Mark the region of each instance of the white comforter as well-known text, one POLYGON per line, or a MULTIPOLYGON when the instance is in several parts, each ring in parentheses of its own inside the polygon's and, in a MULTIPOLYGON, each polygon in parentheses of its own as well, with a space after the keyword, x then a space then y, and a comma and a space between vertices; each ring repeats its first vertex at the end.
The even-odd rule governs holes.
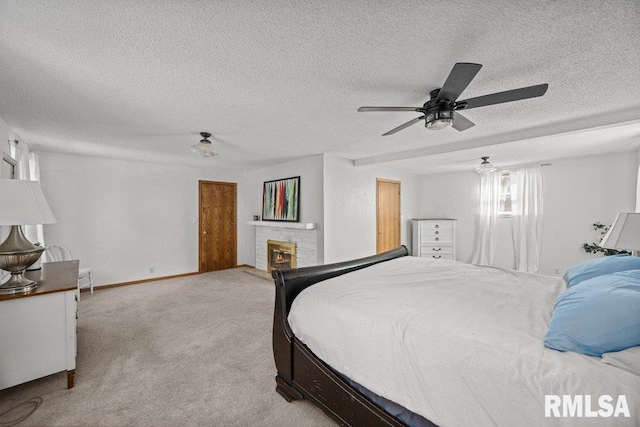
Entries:
POLYGON ((288 320, 295 335, 319 357, 333 368, 377 394, 395 402, 443 427, 449 426, 640 425, 640 377, 603 363, 597 358, 569 352, 565 353, 545 348, 543 344, 556 297, 565 289, 563 281, 557 278, 494 268, 473 266, 459 262, 410 257, 403 257, 319 283, 303 291, 294 301, 288 320), (612 395, 615 404, 619 395, 625 395, 631 418, 567 418, 545 417, 545 395, 590 395, 594 411, 600 395, 612 395))

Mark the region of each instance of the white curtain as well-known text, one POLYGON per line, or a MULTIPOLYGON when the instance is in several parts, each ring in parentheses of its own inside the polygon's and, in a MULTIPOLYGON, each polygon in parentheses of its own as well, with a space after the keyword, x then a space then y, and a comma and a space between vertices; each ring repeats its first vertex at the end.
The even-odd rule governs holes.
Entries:
MULTIPOLYGON (((29 151, 28 145, 22 142, 18 142, 11 151, 13 156, 17 163, 17 178, 23 180, 40 181, 40 177, 39 160, 37 155, 29 151)), ((28 240, 33 243, 39 242, 44 247, 44 240, 43 225, 39 225, 27 225, 23 226, 23 232, 28 240)))
POLYGON ((479 174, 479 187, 480 203, 476 229, 475 244, 475 250, 471 263, 479 265, 493 265, 495 254, 495 240, 500 198, 500 181, 502 172, 498 170, 487 174, 479 174))
POLYGON ((532 165, 510 171, 512 202, 512 224, 515 255, 515 268, 520 271, 539 273, 543 222, 543 183, 540 165, 532 165))
POLYGON ((638 172, 637 180, 636 195, 636 205, 635 212, 640 212, 640 167, 639 165, 638 172))

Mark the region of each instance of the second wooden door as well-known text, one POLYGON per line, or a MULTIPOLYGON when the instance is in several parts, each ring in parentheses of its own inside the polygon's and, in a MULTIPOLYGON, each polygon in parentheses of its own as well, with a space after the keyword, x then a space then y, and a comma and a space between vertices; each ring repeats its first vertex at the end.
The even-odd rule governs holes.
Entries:
POLYGON ((236 199, 237 185, 233 183, 199 181, 199 273, 237 267, 237 238, 236 215, 236 199))
POLYGON ((379 253, 399 247, 401 243, 401 183, 397 181, 388 180, 377 178, 377 213, 376 217, 377 229, 377 253, 379 253))

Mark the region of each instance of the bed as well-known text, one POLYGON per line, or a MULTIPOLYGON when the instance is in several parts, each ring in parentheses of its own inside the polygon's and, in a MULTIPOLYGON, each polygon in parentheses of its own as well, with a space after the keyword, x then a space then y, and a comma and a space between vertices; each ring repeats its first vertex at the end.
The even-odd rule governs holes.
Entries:
POLYGON ((460 262, 409 257, 405 247, 370 257, 331 265, 272 272, 276 286, 273 339, 276 368, 276 389, 286 400, 309 399, 341 425, 372 426, 549 425, 640 425, 640 377, 621 369, 601 363, 600 358, 548 349, 542 345, 556 299, 565 288, 563 279, 495 268, 474 266, 460 262), (602 395, 625 395, 630 407, 630 417, 562 418, 545 416, 545 397, 549 395, 591 395, 595 400, 602 395))

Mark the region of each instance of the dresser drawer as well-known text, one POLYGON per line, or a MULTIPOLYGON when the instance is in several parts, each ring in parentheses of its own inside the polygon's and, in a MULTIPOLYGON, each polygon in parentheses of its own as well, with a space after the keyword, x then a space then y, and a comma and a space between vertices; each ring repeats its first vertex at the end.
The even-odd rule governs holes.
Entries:
POLYGON ((420 253, 426 255, 436 255, 449 254, 453 254, 453 246, 421 246, 420 249, 420 253))
POLYGON ((429 230, 421 230, 420 235, 420 244, 429 243, 453 243, 453 230, 449 229, 448 230, 444 229, 443 230, 437 229, 433 229, 429 230))
POLYGON ((453 254, 449 253, 450 254, 437 254, 423 253, 422 252, 421 257, 427 258, 440 259, 453 260, 453 254))
POLYGON ((420 221, 420 231, 437 230, 452 230, 454 224, 450 221, 439 221, 433 220, 435 221, 420 221))

